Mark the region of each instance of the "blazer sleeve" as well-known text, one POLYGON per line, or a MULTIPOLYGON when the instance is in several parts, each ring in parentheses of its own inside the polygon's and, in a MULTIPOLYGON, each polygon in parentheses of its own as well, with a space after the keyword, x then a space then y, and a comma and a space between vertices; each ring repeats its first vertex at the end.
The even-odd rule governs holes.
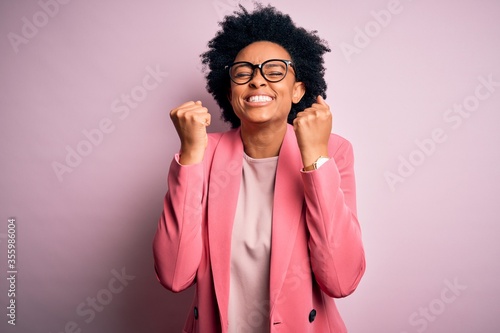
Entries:
POLYGON ((186 166, 180 165, 178 161, 179 156, 177 154, 171 164, 167 179, 168 183, 168 191, 164 199, 164 208, 153 241, 153 250, 156 275, 161 284, 173 292, 179 292, 189 287, 194 283, 197 270, 201 261, 203 244, 201 231, 202 217, 202 202, 204 182, 204 172, 203 163, 186 166))
POLYGON ((356 205, 356 195, 354 169, 354 160, 352 146, 348 141, 337 136, 332 136, 334 143, 332 158, 316 170, 302 173, 305 194, 306 208, 306 222, 309 232, 309 245, 311 265, 316 280, 323 291, 331 297, 344 297, 352 293, 356 288, 365 270, 365 259, 360 228, 357 218, 356 205))

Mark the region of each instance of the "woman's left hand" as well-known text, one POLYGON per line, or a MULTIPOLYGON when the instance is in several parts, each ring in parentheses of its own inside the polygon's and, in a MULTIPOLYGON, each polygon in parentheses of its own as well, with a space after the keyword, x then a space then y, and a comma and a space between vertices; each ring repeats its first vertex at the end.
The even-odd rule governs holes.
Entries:
POLYGON ((301 112, 299 112, 293 122, 294 129, 301 154, 304 167, 311 165, 321 156, 328 157, 328 142, 332 128, 332 114, 328 105, 325 101, 322 96, 318 96, 317 101, 308 108, 301 112))

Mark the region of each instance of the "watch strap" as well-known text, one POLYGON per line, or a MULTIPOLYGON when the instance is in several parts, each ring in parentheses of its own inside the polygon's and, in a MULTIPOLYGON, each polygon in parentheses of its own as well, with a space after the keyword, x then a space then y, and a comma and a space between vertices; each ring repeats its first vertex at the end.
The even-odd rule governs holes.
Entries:
POLYGON ((303 168, 303 171, 308 171, 317 170, 318 168, 329 160, 329 157, 321 156, 314 162, 314 163, 310 165, 303 168))

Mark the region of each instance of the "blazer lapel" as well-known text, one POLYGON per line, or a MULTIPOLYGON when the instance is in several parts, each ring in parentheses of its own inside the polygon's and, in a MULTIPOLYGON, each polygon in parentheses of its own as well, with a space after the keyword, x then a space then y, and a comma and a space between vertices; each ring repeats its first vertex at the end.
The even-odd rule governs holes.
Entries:
POLYGON ((240 130, 235 130, 224 133, 214 151, 213 162, 210 170, 208 196, 208 219, 209 251, 215 290, 221 316, 225 324, 227 321, 229 293, 231 240, 232 230, 239 192, 242 174, 243 147, 240 136, 240 130))
POLYGON ((276 175, 273 209, 272 236, 270 272, 270 308, 273 309, 284 283, 294 244, 302 212, 304 200, 304 194, 300 170, 302 167, 301 157, 292 126, 288 125, 286 134, 280 150, 276 175))

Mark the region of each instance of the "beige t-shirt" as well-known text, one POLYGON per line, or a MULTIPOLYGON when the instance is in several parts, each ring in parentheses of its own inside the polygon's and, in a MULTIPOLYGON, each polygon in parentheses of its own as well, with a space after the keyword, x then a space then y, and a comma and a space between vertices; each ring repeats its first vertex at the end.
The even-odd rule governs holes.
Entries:
POLYGON ((242 177, 232 235, 229 304, 229 333, 264 333, 269 332, 269 284, 272 214, 275 178, 278 156, 260 159, 254 159, 244 154, 242 177))

